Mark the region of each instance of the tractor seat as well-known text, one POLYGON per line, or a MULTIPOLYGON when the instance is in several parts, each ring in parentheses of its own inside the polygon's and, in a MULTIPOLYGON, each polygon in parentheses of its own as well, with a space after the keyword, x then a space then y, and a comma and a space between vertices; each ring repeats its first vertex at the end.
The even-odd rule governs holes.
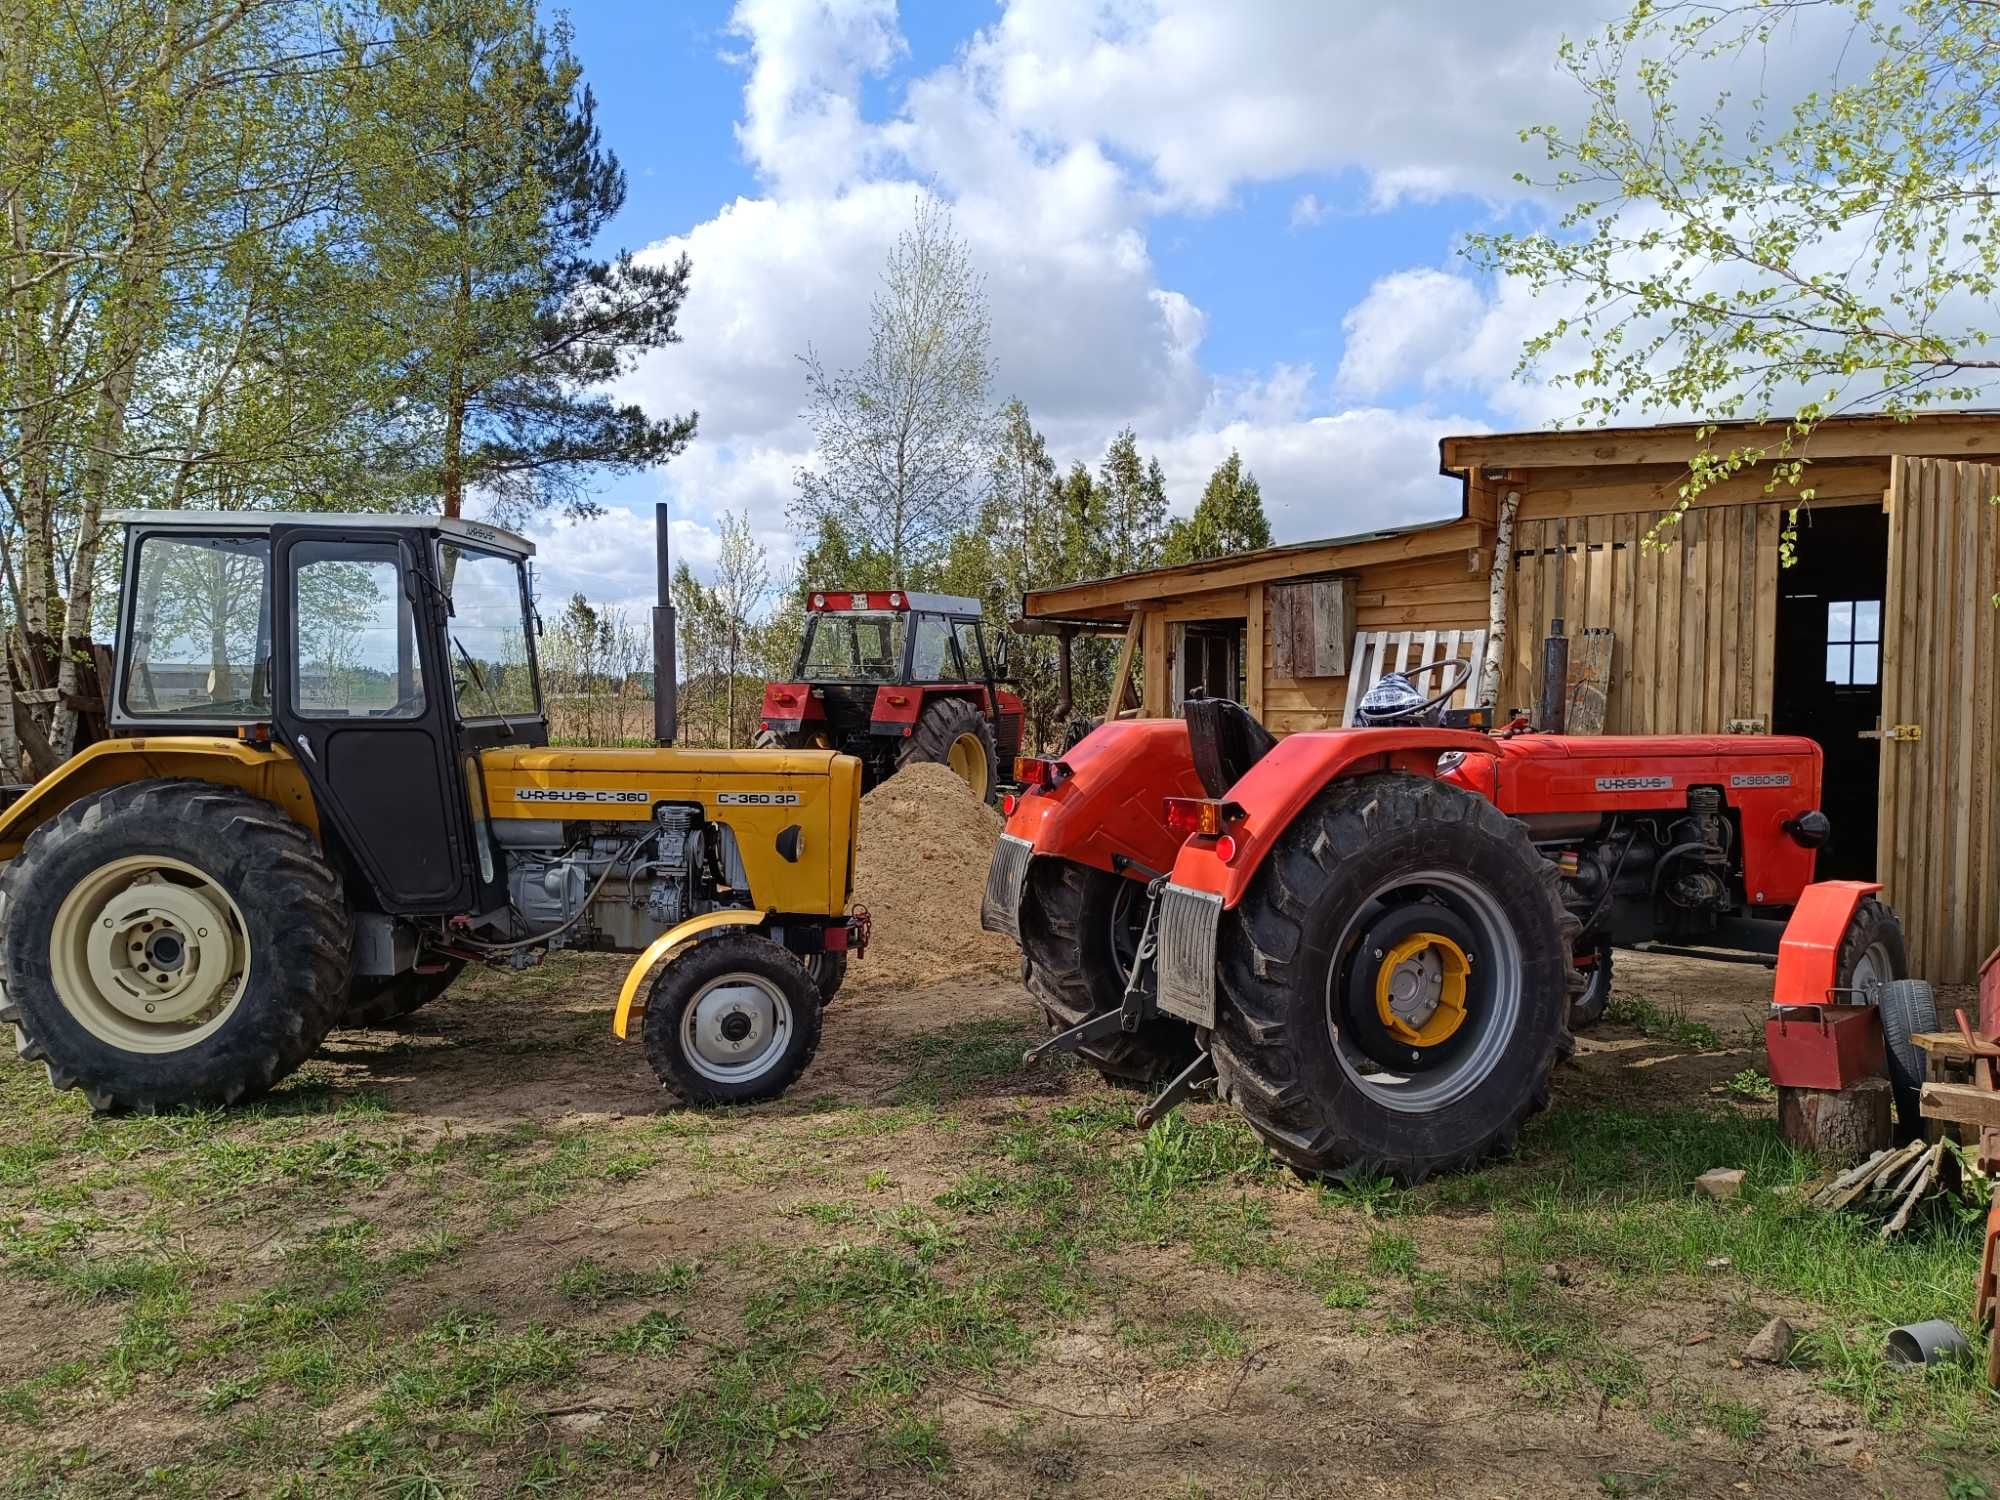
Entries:
POLYGON ((1241 705, 1229 699, 1197 696, 1184 700, 1179 712, 1189 726, 1190 749, 1196 773, 1210 798, 1222 798, 1243 776, 1277 744, 1276 739, 1241 705))

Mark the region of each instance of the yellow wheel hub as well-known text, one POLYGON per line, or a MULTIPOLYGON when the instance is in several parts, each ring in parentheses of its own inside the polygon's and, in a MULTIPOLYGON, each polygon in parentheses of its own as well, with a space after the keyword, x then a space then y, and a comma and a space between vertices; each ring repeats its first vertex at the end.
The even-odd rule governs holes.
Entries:
POLYGON ((1399 942, 1381 958, 1376 981, 1377 1015, 1390 1036, 1399 1042, 1418 1047, 1436 1047, 1452 1037, 1464 1022, 1470 963, 1465 951, 1449 937, 1431 932, 1417 932, 1399 942))
POLYGON ((154 855, 111 860, 79 881, 59 907, 51 933, 51 971, 59 999, 79 1024, 102 1040, 127 1051, 155 1053, 177 1051, 211 1035, 234 1012, 244 993, 251 953, 242 915, 227 892, 202 870, 181 861, 154 855))
POLYGON ((981 799, 985 797, 989 786, 990 772, 983 743, 977 735, 970 733, 960 734, 952 743, 947 754, 947 764, 981 799))

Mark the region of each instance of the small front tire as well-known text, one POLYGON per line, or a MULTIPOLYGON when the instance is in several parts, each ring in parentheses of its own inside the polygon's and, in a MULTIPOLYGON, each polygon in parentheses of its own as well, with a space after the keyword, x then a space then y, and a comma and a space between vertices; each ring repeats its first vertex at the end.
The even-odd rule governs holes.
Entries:
POLYGON ((347 1007, 337 1024, 341 1029, 364 1029, 391 1026, 442 996, 460 975, 465 965, 462 959, 448 959, 442 967, 426 971, 411 971, 394 975, 355 975, 351 983, 347 1007))
POLYGON ((843 986, 848 966, 848 956, 845 952, 823 951, 804 959, 805 967, 819 993, 822 1006, 830 1004, 843 986))
POLYGON ((694 1105, 740 1104, 779 1097, 809 1064, 820 1042, 822 1000, 812 978, 794 955, 767 938, 747 933, 729 933, 703 939, 664 965, 649 994, 644 1024, 646 1054, 662 1084, 694 1105))

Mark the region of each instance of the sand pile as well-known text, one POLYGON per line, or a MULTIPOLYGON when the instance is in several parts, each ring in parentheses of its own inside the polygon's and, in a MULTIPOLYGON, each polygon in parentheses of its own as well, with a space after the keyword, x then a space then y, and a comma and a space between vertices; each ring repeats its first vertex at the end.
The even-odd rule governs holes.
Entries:
POLYGON ((851 971, 850 983, 871 987, 924 985, 976 972, 1009 971, 1018 968, 1019 952, 1009 940, 980 930, 979 909, 1000 821, 947 766, 921 763, 903 769, 862 798, 855 897, 873 916, 873 938, 865 959, 851 971))

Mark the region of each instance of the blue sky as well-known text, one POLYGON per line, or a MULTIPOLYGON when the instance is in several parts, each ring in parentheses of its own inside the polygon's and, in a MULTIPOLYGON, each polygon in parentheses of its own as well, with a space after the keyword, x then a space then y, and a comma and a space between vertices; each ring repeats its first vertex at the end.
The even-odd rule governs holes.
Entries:
POLYGON ((925 188, 945 196, 989 284, 997 397, 1020 395, 1060 459, 1094 461, 1125 424, 1166 467, 1174 509, 1190 509, 1209 470, 1235 447, 1258 476, 1280 540, 1329 535, 1436 516, 1456 506, 1456 487, 1436 474, 1437 438, 1451 431, 1539 426, 1569 413, 1572 401, 1514 373, 1521 342, 1559 311, 1484 276, 1455 253, 1468 230, 1544 220, 1547 207, 1513 181, 1534 163, 1516 137, 1525 124, 1573 120, 1583 101, 1553 66, 1557 45, 1623 10, 1602 0, 1408 0, 1397 7, 1346 0, 1266 0, 1252 8, 1179 0, 573 0, 566 8, 607 141, 627 168, 631 195, 610 237, 620 245, 695 263, 681 346, 649 356, 623 389, 658 413, 699 408, 702 432, 688 454, 662 470, 602 486, 608 516, 587 526, 537 525, 550 589, 620 604, 646 601, 651 502, 671 502, 677 547, 701 570, 712 557, 719 514, 747 513, 782 572, 799 544, 785 515, 795 470, 811 457, 798 355, 811 345, 837 366, 858 357, 881 256, 925 188))

